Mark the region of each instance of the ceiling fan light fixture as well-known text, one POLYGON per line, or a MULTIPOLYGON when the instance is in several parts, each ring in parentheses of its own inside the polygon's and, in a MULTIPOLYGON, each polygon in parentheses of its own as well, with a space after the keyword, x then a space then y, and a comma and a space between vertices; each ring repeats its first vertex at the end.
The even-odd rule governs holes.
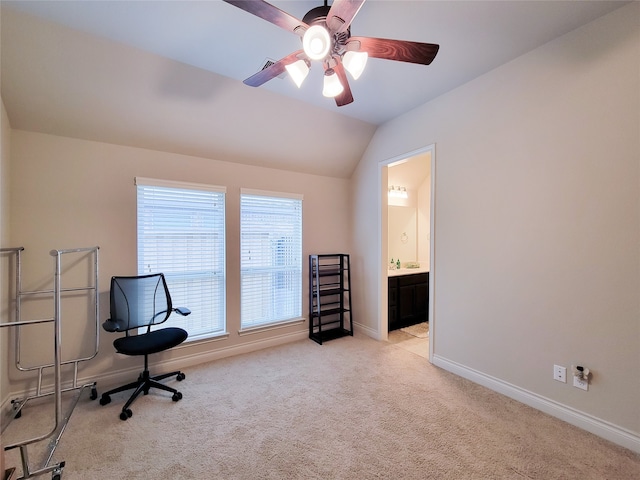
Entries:
POLYGON ((305 60, 301 59, 293 63, 285 66, 290 76, 299 89, 307 76, 309 72, 309 63, 305 60))
POLYGON ((429 65, 438 53, 439 45, 420 42, 369 37, 351 36, 351 23, 366 0, 333 0, 331 6, 324 0, 324 5, 313 8, 300 20, 264 0, 222 0, 225 2, 239 8, 276 26, 293 33, 301 38, 303 50, 295 51, 244 80, 245 85, 257 87, 283 73, 286 67, 299 89, 305 79, 312 61, 321 61, 325 72, 323 95, 333 98, 338 107, 350 104, 354 101, 346 71, 355 79, 359 78, 363 72, 369 55, 381 59, 425 65, 429 65), (306 69, 301 62, 300 58, 306 61, 306 69))
POLYGON ((320 25, 313 25, 304 33, 303 40, 303 49, 308 57, 313 60, 321 60, 327 56, 331 47, 331 39, 329 33, 326 28, 325 28, 320 25))
POLYGON ((350 73, 354 80, 357 80, 361 75, 366 65, 368 57, 368 53, 366 52, 348 51, 343 55, 342 62, 346 70, 350 73))
POLYGON ((333 69, 327 69, 325 72, 323 87, 323 92, 322 92, 325 97, 333 98, 340 94, 344 89, 343 85, 342 85, 338 76, 333 69))

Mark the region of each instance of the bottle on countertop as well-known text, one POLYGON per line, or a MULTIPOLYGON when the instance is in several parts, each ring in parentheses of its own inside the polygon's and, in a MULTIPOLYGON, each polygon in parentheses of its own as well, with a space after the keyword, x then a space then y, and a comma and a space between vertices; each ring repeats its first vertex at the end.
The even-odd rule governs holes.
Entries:
POLYGON ((399 259, 398 259, 396 264, 396 268, 399 270, 401 267, 401 263, 399 259))

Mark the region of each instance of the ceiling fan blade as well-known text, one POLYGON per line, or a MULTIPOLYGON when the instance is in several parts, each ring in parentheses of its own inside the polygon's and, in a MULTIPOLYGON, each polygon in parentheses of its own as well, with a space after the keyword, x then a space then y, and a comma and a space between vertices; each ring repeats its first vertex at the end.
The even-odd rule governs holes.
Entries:
POLYGON ((334 0, 334 1, 327 15, 326 23, 332 33, 338 33, 346 31, 350 25, 353 19, 362 6, 365 0, 334 0))
POLYGON ((341 62, 339 62, 333 68, 340 81, 343 86, 343 91, 337 96, 335 98, 336 103, 338 107, 346 105, 351 103, 354 101, 346 73, 344 68, 341 62))
POLYGON ((286 66, 304 57, 304 53, 303 50, 298 50, 272 64, 243 81, 247 86, 257 87, 278 76, 284 72, 286 66))
POLYGON ((347 50, 358 50, 367 52, 370 57, 413 63, 419 64, 428 65, 432 62, 439 50, 439 45, 426 43, 399 40, 364 37, 350 37, 347 43, 347 50), (357 43, 353 42, 359 42, 359 49, 357 43))
POLYGON ((293 33, 302 36, 309 27, 307 24, 274 6, 262 0, 222 0, 254 15, 293 33))

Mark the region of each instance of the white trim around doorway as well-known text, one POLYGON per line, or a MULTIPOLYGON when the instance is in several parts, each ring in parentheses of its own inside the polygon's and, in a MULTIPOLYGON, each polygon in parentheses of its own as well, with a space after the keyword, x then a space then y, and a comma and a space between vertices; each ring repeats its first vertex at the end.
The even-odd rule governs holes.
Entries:
POLYGON ((407 153, 379 162, 378 173, 378 240, 379 262, 378 289, 379 293, 378 318, 378 325, 379 339, 386 341, 388 337, 388 231, 387 200, 388 188, 387 184, 388 176, 387 168, 391 165, 421 154, 430 153, 430 235, 429 247, 430 263, 429 286, 429 361, 432 362, 434 353, 434 346, 436 339, 436 327, 435 290, 436 285, 435 264, 435 220, 436 160, 435 143, 407 153))

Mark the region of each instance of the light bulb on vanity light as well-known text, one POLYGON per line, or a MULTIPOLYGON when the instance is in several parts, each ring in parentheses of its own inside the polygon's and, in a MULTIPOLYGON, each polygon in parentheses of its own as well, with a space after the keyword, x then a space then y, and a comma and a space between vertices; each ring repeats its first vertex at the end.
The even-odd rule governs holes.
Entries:
POLYGON ((401 198, 405 199, 408 198, 408 193, 405 187, 398 186, 396 187, 392 185, 392 186, 389 187, 388 192, 388 196, 394 198, 401 198))

